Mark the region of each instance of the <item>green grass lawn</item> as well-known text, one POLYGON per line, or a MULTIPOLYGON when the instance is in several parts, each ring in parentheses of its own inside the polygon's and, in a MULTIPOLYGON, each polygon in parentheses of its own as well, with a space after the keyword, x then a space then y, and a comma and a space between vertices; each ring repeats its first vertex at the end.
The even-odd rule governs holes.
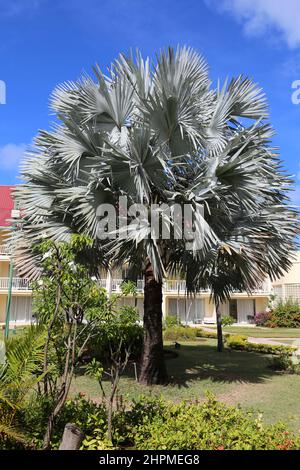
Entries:
MULTIPOLYGON (((300 430, 300 408, 299 404, 300 376, 277 373, 268 368, 269 359, 266 355, 226 350, 222 353, 217 353, 215 340, 200 339, 196 342, 182 344, 177 357, 166 359, 171 382, 168 386, 159 386, 147 387, 139 385, 134 379, 133 364, 129 367, 127 373, 120 379, 119 394, 126 400, 130 401, 142 394, 161 395, 166 399, 177 402, 184 400, 204 400, 206 390, 213 392, 217 398, 227 403, 235 405, 239 404, 246 410, 252 409, 256 412, 262 412, 266 422, 284 421, 291 429, 300 430)), ((73 383, 71 395, 82 392, 94 400, 102 400, 99 387, 96 381, 84 375, 84 368, 81 367, 73 383)), ((166 347, 171 349, 172 345, 166 343, 166 347)), ((110 386, 106 382, 104 388, 110 386)))
MULTIPOLYGON (((271 338, 300 338, 300 329, 284 328, 268 328, 245 326, 247 327, 237 326, 230 326, 222 328, 225 333, 231 333, 260 338, 258 337, 271 338)), ((207 327, 214 331, 215 331, 217 327, 207 327)))
MULTIPOLYGON (((26 327, 18 327, 15 329, 10 329, 9 334, 9 338, 11 338, 17 335, 21 335, 26 327)), ((0 340, 4 340, 4 336, 5 330, 1 328, 0 331, 0 340)))

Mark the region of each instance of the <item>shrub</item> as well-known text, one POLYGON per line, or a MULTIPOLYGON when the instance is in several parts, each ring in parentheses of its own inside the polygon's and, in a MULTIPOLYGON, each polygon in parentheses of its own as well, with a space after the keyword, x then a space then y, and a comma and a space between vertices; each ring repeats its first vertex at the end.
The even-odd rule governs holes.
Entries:
POLYGON ((289 356, 292 355, 296 348, 290 347, 291 346, 273 345, 253 343, 248 342, 247 337, 238 335, 227 335, 226 340, 227 346, 232 349, 237 350, 251 352, 257 352, 267 354, 272 354, 276 355, 285 354, 289 356))
POLYGON ((289 301, 287 302, 278 304, 271 314, 266 324, 266 326, 273 328, 277 327, 294 328, 300 328, 300 305, 289 301))
POLYGON ((214 396, 209 396, 206 402, 202 404, 183 403, 179 404, 167 404, 160 401, 156 410, 151 398, 151 408, 155 412, 150 416, 142 411, 146 405, 144 399, 142 409, 137 402, 128 413, 126 418, 131 423, 130 434, 135 449, 146 450, 243 450, 268 449, 298 449, 300 444, 298 438, 288 432, 283 425, 263 425, 261 416, 257 417, 250 413, 245 413, 237 408, 228 406, 215 400, 214 396))
POLYGON ((166 328, 173 327, 179 325, 180 325, 180 323, 177 318, 178 317, 174 316, 169 315, 165 317, 164 321, 164 325, 166 328))
POLYGON ((228 315, 229 316, 223 316, 222 319, 222 325, 225 326, 230 326, 236 322, 236 321, 232 316, 228 315))
POLYGON ((206 338, 217 339, 217 333, 212 331, 207 331, 200 328, 197 328, 197 334, 196 332, 197 337, 206 338))
POLYGON ((255 321, 256 326, 267 326, 267 324, 271 317, 271 312, 263 311, 258 313, 257 313, 254 318, 254 323, 255 321))
POLYGON ((188 326, 179 325, 175 326, 168 327, 164 330, 163 337, 164 335, 164 340, 174 341, 178 341, 195 340, 197 337, 197 329, 188 326))
POLYGON ((289 355, 287 354, 282 353, 277 356, 273 357, 270 359, 269 366, 272 370, 279 371, 286 371, 290 373, 292 373, 296 372, 294 363, 293 362, 289 355))
MULTIPOLYGON (((95 328, 93 336, 89 341, 86 348, 86 354, 96 359, 106 366, 110 363, 110 351, 117 348, 120 340, 121 334, 123 339, 123 350, 125 351, 129 344, 130 345, 131 353, 131 359, 138 360, 141 354, 143 343, 143 327, 137 323, 137 314, 134 308, 129 306, 124 306, 119 309, 118 315, 108 321, 102 323, 99 327, 95 328)), ((81 340, 84 341, 84 336, 81 340)))
MULTIPOLYGON (((85 434, 85 439, 86 443, 90 442, 96 435, 98 439, 105 440, 107 429, 107 423, 106 410, 104 404, 97 404, 84 398, 83 394, 80 394, 71 400, 67 400, 62 411, 55 422, 54 431, 51 441, 51 448, 57 449, 61 440, 66 422, 71 422, 79 426, 85 434)), ((22 412, 20 416, 20 421, 26 434, 31 437, 31 442, 37 448, 41 448, 49 412, 53 404, 50 399, 38 394, 34 394, 28 402, 26 407, 22 412)), ((86 445, 90 448, 90 443, 86 445)))
MULTIPOLYGON (((67 401, 61 414, 55 423, 55 428, 51 444, 53 449, 57 449, 62 436, 65 424, 70 421, 77 425, 86 433, 81 449, 86 450, 107 450, 128 447, 145 450, 244 450, 267 449, 300 449, 300 439, 293 434, 288 432, 282 424, 271 425, 264 425, 262 421, 262 415, 256 416, 252 413, 246 413, 237 408, 216 401, 211 394, 204 403, 185 403, 175 404, 169 403, 158 397, 147 397, 143 396, 133 402, 131 407, 116 411, 113 422, 114 426, 113 445, 106 440, 107 424, 106 411, 104 405, 95 403, 85 399, 82 395, 67 401)), ((47 417, 46 412, 47 407, 40 407, 41 403, 33 400, 28 408, 27 421, 23 419, 26 429, 35 428, 38 435, 34 436, 38 448, 41 444, 43 435, 39 421, 44 422, 47 417)))

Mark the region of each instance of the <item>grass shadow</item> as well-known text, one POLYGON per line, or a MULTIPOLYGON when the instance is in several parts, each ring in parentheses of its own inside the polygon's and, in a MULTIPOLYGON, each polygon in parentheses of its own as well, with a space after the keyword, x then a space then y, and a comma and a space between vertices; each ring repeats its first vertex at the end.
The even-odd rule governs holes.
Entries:
POLYGON ((268 368, 269 357, 265 355, 256 353, 248 352, 235 351, 225 348, 222 353, 217 352, 215 343, 214 345, 211 340, 206 343, 194 344, 183 343, 178 353, 178 359, 166 362, 171 382, 178 387, 188 387, 190 382, 203 379, 209 379, 214 382, 229 383, 261 383, 277 373, 268 368))

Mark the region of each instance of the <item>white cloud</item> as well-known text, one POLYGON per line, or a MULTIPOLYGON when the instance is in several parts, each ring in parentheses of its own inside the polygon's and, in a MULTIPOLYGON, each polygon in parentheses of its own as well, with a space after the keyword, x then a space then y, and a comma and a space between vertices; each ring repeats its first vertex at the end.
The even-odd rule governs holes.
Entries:
POLYGON ((0 166, 2 170, 7 171, 17 169, 22 158, 28 146, 22 143, 18 144, 10 143, 0 147, 0 166))
POLYGON ((231 13, 240 22, 244 24, 244 30, 247 34, 257 36, 268 33, 274 35, 279 35, 287 44, 291 48, 295 48, 300 46, 300 29, 299 25, 300 11, 300 0, 206 0, 206 3, 218 11, 231 13))

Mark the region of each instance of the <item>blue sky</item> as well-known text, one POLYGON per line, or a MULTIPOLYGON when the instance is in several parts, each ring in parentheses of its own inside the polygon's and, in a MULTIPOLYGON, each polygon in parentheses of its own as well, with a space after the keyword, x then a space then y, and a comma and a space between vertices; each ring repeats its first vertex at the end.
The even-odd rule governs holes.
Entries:
POLYGON ((52 118, 48 108, 49 94, 58 83, 78 78, 83 71, 90 72, 92 65, 98 62, 103 69, 121 52, 126 52, 132 47, 139 47, 144 55, 153 55, 162 47, 170 45, 187 44, 194 47, 207 58, 213 81, 243 73, 261 84, 267 94, 271 109, 271 121, 278 132, 274 143, 280 147, 285 166, 296 178, 295 202, 300 205, 300 105, 291 104, 292 83, 300 78, 300 0, 242 0, 54 0, 0 0, 0 79, 6 83, 6 105, 0 105, 0 184, 11 184, 17 181, 18 166, 26 147, 40 128, 49 128, 52 118))

